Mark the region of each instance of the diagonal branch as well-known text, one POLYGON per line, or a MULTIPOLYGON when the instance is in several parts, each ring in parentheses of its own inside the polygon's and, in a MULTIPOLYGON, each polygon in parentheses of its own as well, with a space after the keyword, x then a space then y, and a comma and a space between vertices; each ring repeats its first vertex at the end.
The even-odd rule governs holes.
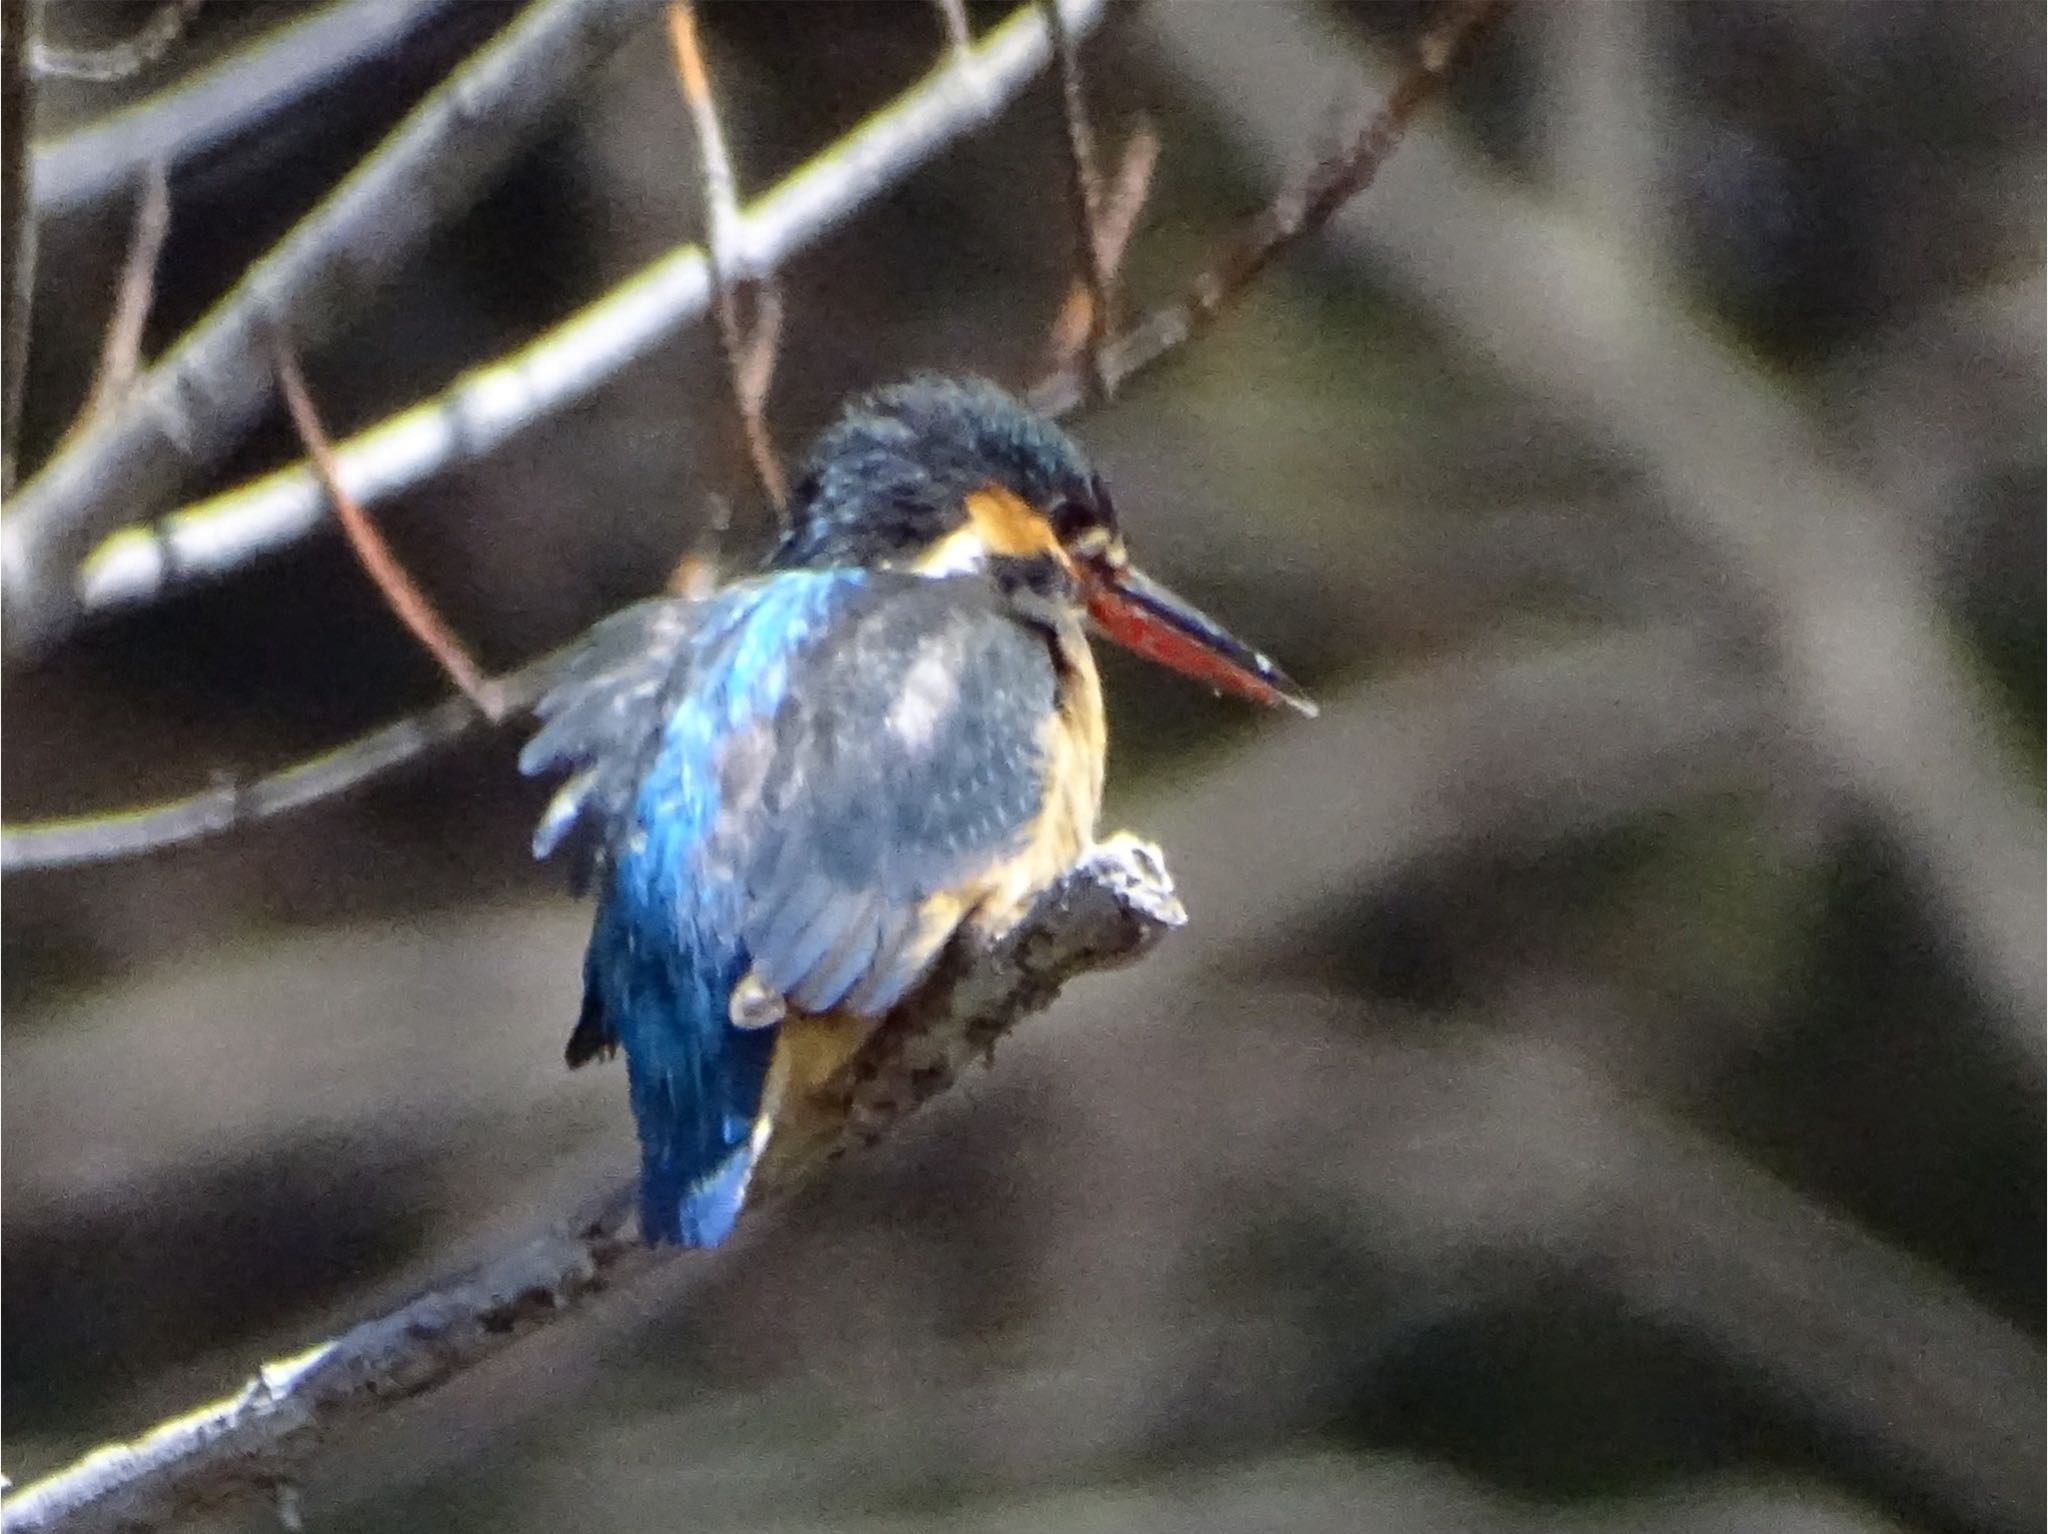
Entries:
POLYGON ((495 723, 503 717, 504 703, 498 691, 408 573, 363 509, 349 495, 336 478, 332 449, 293 353, 280 337, 273 340, 274 368, 296 431, 328 493, 352 551, 393 612, 486 721, 495 723))
MULTIPOLYGON (((680 328, 706 314, 712 295, 707 254, 698 246, 683 246, 659 259, 580 312, 513 353, 463 376, 453 387, 336 446, 340 479, 366 507, 478 457, 596 388, 680 328)), ((1050 57, 1042 16, 1028 6, 985 37, 967 56, 949 59, 842 140, 821 152, 745 210, 734 242, 738 274, 771 268, 825 236, 954 141, 995 119, 1050 57)), ((183 578, 215 578, 298 540, 325 522, 323 491, 309 466, 298 465, 179 511, 152 529, 132 528, 108 540, 78 573, 74 598, 81 616, 150 603, 183 578)), ((1080 32, 1097 22, 1107 0, 1066 0, 1069 24, 1080 32)))
MULTIPOLYGON (((450 394, 346 443, 336 452, 335 479, 366 503, 383 482, 351 473, 351 460, 394 473, 392 489, 494 441, 638 355, 681 304, 663 314, 653 296, 621 291, 539 340, 512 361, 474 375, 450 394), (476 417, 497 410, 502 429, 486 438, 476 417)), ((476 720, 449 719, 443 709, 399 721, 334 752, 267 778, 239 797, 216 792, 121 812, 0 828, 0 873, 115 859, 209 838, 358 787, 460 737, 476 720)), ((312 516, 322 509, 318 480, 301 468, 184 514, 191 521, 126 534, 104 552, 98 589, 105 601, 145 601, 166 588, 173 568, 210 559, 219 571, 299 535, 297 501, 304 476, 312 516)), ((821 228, 857 204, 823 201, 853 197, 842 171, 825 172, 834 163, 916 153, 903 147, 897 117, 915 114, 933 149, 952 128, 961 76, 956 65, 945 67, 846 142, 769 195, 748 215, 749 232, 770 250, 813 233, 796 211, 809 208, 821 228)), ((1403 93, 1416 97, 1418 73, 1436 83, 1459 47, 1505 0, 1462 5, 1384 108, 1343 157, 1317 168, 1314 182, 1348 178, 1361 189, 1400 135, 1385 125, 1403 93)), ((1028 76, 1032 45, 1043 62, 1047 41, 1037 12, 1026 10, 989 38, 975 56, 991 78, 999 61, 1016 73, 1003 78, 1013 92, 1028 76)), ((1282 220, 1270 207, 1195 287, 1200 293, 1231 260, 1255 274, 1314 225, 1282 220)), ((709 298, 707 259, 693 246, 671 256, 634 282, 643 283, 669 268, 699 315, 709 298)), ((1114 353, 1126 376, 1190 339, 1200 327, 1189 323, 1147 355, 1132 350, 1160 317, 1126 336, 1114 353)), ((502 681, 508 709, 527 706, 552 660, 547 658, 502 681)), ((1079 401, 1079 375, 1069 368, 1038 386, 1033 399, 1070 408, 1079 401)), ((704 564, 686 559, 676 580, 700 579, 704 564)), ((1275 204, 1292 207, 1308 194, 1291 186, 1275 204)), ((1412 98, 1397 121, 1404 125, 1421 103, 1412 98)))
POLYGON ((113 526, 150 515, 172 501, 188 473, 212 466, 237 443, 270 397, 265 337, 271 327, 285 326, 306 345, 330 335, 391 277, 430 234, 467 206, 588 70, 604 59, 646 17, 654 0, 537 0, 431 93, 344 181, 245 274, 231 291, 139 382, 128 403, 111 419, 95 423, 37 474, 0 530, 0 585, 5 585, 7 646, 16 654, 49 646, 76 620, 73 574, 86 551, 113 526))
POLYGON ((735 257, 740 248, 741 220, 735 177, 697 31, 694 7, 688 0, 673 0, 668 9, 669 31, 681 90, 692 120, 697 145, 708 231, 706 240, 716 326, 737 408, 741 432, 756 478, 781 519, 787 506, 787 485, 766 419, 766 400, 772 382, 783 312, 771 269, 752 273, 742 282, 735 270, 735 257), (752 324, 743 324, 739 308, 742 287, 753 299, 752 324))
MULTIPOLYGON (((0 870, 8 874, 81 865, 141 855, 237 832, 323 803, 417 764, 475 734, 483 723, 474 704, 466 697, 455 697, 398 719, 333 750, 249 782, 223 776, 204 792, 171 801, 117 812, 0 827, 0 870)), ((565 655, 558 650, 494 682, 501 708, 507 716, 529 709, 542 693, 565 655)))
MULTIPOLYGON (((1223 253, 1202 272, 1181 299, 1151 313, 1109 345, 1105 361, 1106 381, 1113 388, 1174 352, 1202 331, 1277 258, 1322 228, 1337 211, 1366 188, 1401 141, 1417 113, 1440 92, 1457 61, 1505 11, 1509 0, 1452 0, 1415 49, 1412 62, 1396 80, 1381 107, 1349 143, 1282 190, 1223 253)), ((1069 414, 1089 398, 1089 375, 1080 367, 1068 366, 1041 380, 1029 393, 1034 407, 1054 416, 1069 414)))
POLYGON ((273 27, 214 66, 197 70, 140 102, 33 147, 35 178, 44 213, 58 217, 120 194, 152 163, 173 166, 249 134, 337 77, 416 38, 456 0, 330 0, 326 5, 273 27))
POLYGON ((183 35, 189 23, 206 0, 161 0, 155 12, 129 38, 105 47, 82 49, 56 45, 43 38, 36 39, 30 65, 39 76, 109 83, 130 79, 161 60, 168 51, 183 35))
MULTIPOLYGON (((1622 244, 1512 185, 1452 135, 1424 132, 1375 218, 1338 224, 1342 247, 1397 280, 1490 364, 1634 466, 1667 516, 1694 535, 1759 618, 1759 630, 1795 699, 1801 734, 1880 819, 1934 897, 2021 1075, 2037 1089, 2044 1070, 2043 841, 2039 790, 2006 758, 1982 687, 1953 654, 1950 628, 1914 559, 1886 533, 1897 518, 1834 462, 1794 391, 1727 345, 1622 244)), ((1246 48, 1190 7, 1176 10, 1153 34, 1181 67, 1214 92, 1242 92, 1246 48)), ((1290 81, 1314 67, 1326 45, 1305 25, 1275 21, 1258 39, 1267 69, 1290 81)), ((1263 107, 1235 119, 1249 152, 1276 155, 1292 127, 1263 107)))
MULTIPOLYGON (((333 1429, 450 1381, 529 1333, 584 1309, 597 1296, 657 1267, 687 1261, 708 1274, 744 1248, 744 1238, 716 1252, 681 1254, 645 1248, 627 1234, 630 1191, 608 1200, 602 1213, 539 1240, 325 1343, 260 1369, 236 1394, 166 1422, 133 1442, 107 1446, 0 1501, 7 1534, 74 1534, 150 1527, 285 1485, 333 1429)), ((952 951, 931 981, 896 1012, 812 1105, 796 1137, 771 1139, 755 1203, 769 1203, 812 1181, 844 1148, 874 1142, 987 1053, 1020 1020, 1047 1005, 1070 978, 1137 959, 1185 919, 1156 849, 1127 836, 1103 844, 1038 901, 1023 923, 997 946, 952 951)))

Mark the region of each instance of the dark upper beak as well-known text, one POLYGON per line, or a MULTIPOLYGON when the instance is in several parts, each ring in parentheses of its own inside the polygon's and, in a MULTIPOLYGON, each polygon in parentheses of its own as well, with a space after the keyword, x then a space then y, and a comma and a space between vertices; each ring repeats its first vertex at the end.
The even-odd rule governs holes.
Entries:
POLYGON ((1082 567, 1090 618, 1105 636, 1147 658, 1215 687, 1273 706, 1285 704, 1313 717, 1317 707, 1273 661, 1235 638, 1211 618, 1131 566, 1112 567, 1097 564, 1082 567))

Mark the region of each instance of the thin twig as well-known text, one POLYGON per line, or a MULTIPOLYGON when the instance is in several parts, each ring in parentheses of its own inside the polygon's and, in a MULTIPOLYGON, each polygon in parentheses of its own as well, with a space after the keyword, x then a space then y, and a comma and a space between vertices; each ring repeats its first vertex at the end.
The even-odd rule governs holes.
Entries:
POLYGON ((110 527, 151 515, 171 501, 189 473, 216 464, 261 412, 271 385, 264 337, 282 325, 304 344, 317 342, 355 314, 433 232, 470 203, 582 76, 647 18, 655 0, 538 0, 430 93, 342 183, 246 272, 232 290, 140 380, 126 405, 110 419, 94 424, 25 486, 11 518, 0 526, 0 575, 9 648, 17 654, 46 647, 77 617, 72 585, 79 560, 110 527))
POLYGON ((173 166, 251 134, 336 77, 368 60, 393 52, 423 32, 457 0, 334 0, 271 28, 219 62, 184 77, 144 100, 33 148, 39 205, 47 216, 62 215, 125 192, 149 164, 173 166))
POLYGON ((963 0, 934 0, 934 6, 938 13, 947 44, 957 59, 971 52, 973 45, 971 28, 963 0))
MULTIPOLYGON (((499 367, 474 375, 456 390, 341 446, 335 460, 363 503, 416 481, 484 442, 493 443, 576 391, 593 385, 641 353, 674 317, 700 314, 709 299, 708 271, 702 250, 688 247, 635 281, 667 276, 687 294, 656 315, 652 297, 620 291, 499 367)), ((215 574, 296 537, 300 469, 184 513, 190 522, 129 534, 109 549, 97 606, 147 599, 169 584, 173 559, 215 574)), ((918 161, 903 145, 893 114, 916 112, 933 149, 956 131, 959 103, 945 94, 964 78, 948 66, 812 168, 770 193, 748 216, 758 242, 779 252, 827 227, 860 202, 842 175, 821 168, 842 155, 863 164, 880 183, 918 161), (817 184, 798 186, 805 174, 818 174, 817 184)), ((127 856, 224 833, 246 820, 220 820, 214 795, 152 807, 0 830, 0 872, 127 856)), ((270 814, 340 791, 404 765, 411 753, 390 750, 410 722, 402 721, 359 744, 375 746, 375 764, 363 769, 354 746, 284 775, 293 798, 270 814)), ((1049 47, 1036 11, 1026 11, 992 35, 978 52, 978 69, 1017 90, 1049 47)), ((1384 129, 1392 100, 1338 165, 1363 183, 1400 136, 1384 129), (1353 162, 1361 155, 1377 156, 1362 170, 1353 162)), ((1187 340, 1199 326, 1183 321, 1176 336, 1143 353, 1133 348, 1160 331, 1157 314, 1112 351, 1126 377, 1187 340)), ((1435 52, 1434 81, 1475 27, 1506 0, 1459 8, 1463 22, 1435 52)), ((1040 404, 1068 410, 1079 400, 1080 377, 1068 368, 1033 391, 1040 404)), ((1270 207, 1232 249, 1272 242, 1281 222, 1270 207)), ((1291 187, 1275 205, 1293 205, 1307 194, 1291 187)), ((1255 275, 1279 252, 1275 247, 1250 266, 1255 275)), ((1195 287, 1207 292, 1220 262, 1195 287)), ((1413 92, 1412 72, 1394 90, 1413 92)), ((1300 224, 1282 245, 1312 231, 1300 224)), ((1191 299, 1160 312, 1179 316, 1191 299)), ((316 478, 311 509, 322 508, 316 478)), ((1411 100, 1402 123, 1420 106, 1411 100)))
MULTIPOLYGON (((1302 179, 1288 184, 1229 246, 1202 272, 1180 300, 1153 311, 1107 347, 1106 368, 1110 386, 1118 386, 1179 348, 1201 331, 1278 257, 1322 228, 1332 215, 1371 183, 1419 111, 1440 92, 1458 58, 1505 11, 1510 0, 1451 0, 1440 20, 1427 32, 1379 110, 1338 154, 1312 167, 1302 179)), ((1087 401, 1091 384, 1085 370, 1071 365, 1044 378, 1029 393, 1033 404, 1050 415, 1066 415, 1087 401)))
MULTIPOLYGON (((1160 149, 1159 135, 1148 120, 1141 119, 1128 137, 1109 191, 1098 211, 1097 226, 1104 262, 1113 277, 1118 276, 1149 192, 1160 149)), ((1090 341, 1091 326, 1098 311, 1085 279, 1077 279, 1071 286, 1051 328, 1044 371, 1064 370, 1081 358, 1090 341)))
POLYGON ((38 37, 32 56, 32 67, 39 76, 109 83, 129 79, 158 62, 179 39, 206 0, 162 0, 157 9, 141 27, 121 42, 97 48, 68 48, 38 37))
MULTIPOLYGON (((451 697, 427 709, 407 715, 325 753, 251 781, 221 776, 204 792, 171 801, 115 812, 0 827, 0 870, 8 874, 71 867, 136 856, 232 834, 316 806, 413 767, 475 734, 485 723, 468 697, 451 697)), ((494 681, 503 714, 508 718, 531 707, 558 669, 566 652, 554 652, 494 681)))
POLYGON ((671 0, 668 9, 669 33, 681 91, 692 120, 697 145, 707 224, 707 243, 716 325, 735 400, 741 430, 751 465, 780 521, 786 511, 787 485, 766 419, 766 404, 779 345, 782 310, 771 269, 741 271, 736 264, 742 221, 735 178, 690 0, 671 0), (740 312, 741 290, 753 297, 752 324, 744 323, 740 312))
POLYGON ((170 223, 169 187, 165 167, 160 162, 145 170, 113 311, 103 342, 94 380, 74 431, 116 408, 131 388, 141 367, 144 332, 154 297, 157 266, 170 223))
MULTIPOLYGON (((592 1298, 657 1267, 690 1261, 707 1274, 744 1255, 744 1236, 719 1252, 685 1255, 648 1249, 627 1235, 630 1190, 606 1201, 605 1210, 313 1348, 262 1369, 236 1394, 171 1420, 131 1443, 109 1445, 5 1498, 0 1507, 9 1534, 78 1534, 154 1526, 272 1488, 314 1453, 332 1429, 443 1385, 526 1334, 582 1310, 592 1298)), ((875 1141, 986 1054, 1018 1021, 1049 1004, 1068 979, 1136 959, 1185 920, 1156 848, 1123 836, 1100 846, 1036 903, 1023 923, 998 946, 958 948, 788 1128, 773 1136, 748 1215, 812 1180, 843 1148, 875 1141)))
POLYGON ((332 449, 291 348, 280 337, 273 340, 274 367, 286 405, 301 442, 322 481, 353 552, 394 613, 456 686, 490 723, 503 717, 504 701, 496 685, 485 674, 396 557, 379 530, 350 495, 339 477, 332 449))
MULTIPOLYGON (((1854 787, 1935 901, 2022 1081, 2038 1092, 2044 1066, 2043 840, 2039 790, 2004 748, 1995 703, 1954 652, 1951 625, 1912 554, 1887 533, 1899 520, 1815 438, 1804 401, 1682 308, 1630 252, 1561 209, 1504 184, 1478 153, 1449 134, 1420 133, 1413 176, 1388 193, 1386 215, 1340 222, 1338 247, 1402 285, 1489 364, 1634 467, 1657 504, 1713 557, 1736 598, 1748 603, 1791 691, 1801 732, 1834 777, 1854 787)), ((1154 30, 1180 66, 1217 92, 1242 90, 1243 54, 1224 29, 1203 30, 1202 7, 1187 7, 1154 30)), ((1283 78, 1300 74, 1320 46, 1302 26, 1277 21, 1262 38, 1283 78)), ((1232 118, 1248 149, 1267 158, 1279 154, 1284 127, 1262 108, 1232 118)))
POLYGON ((1088 318, 1081 359, 1091 398, 1099 402, 1111 398, 1115 386, 1105 361, 1105 345, 1114 323, 1115 270, 1108 258, 1100 223, 1103 200, 1097 171, 1094 139, 1078 47, 1061 14, 1058 0, 1040 0, 1054 48, 1059 75, 1061 110, 1066 142, 1070 214, 1079 271, 1087 292, 1088 318))
POLYGON ((36 200, 32 148, 34 85, 28 63, 39 6, 36 0, 5 0, 0 5, 0 446, 0 494, 11 494, 15 478, 19 424, 29 342, 34 281, 36 200))
MULTIPOLYGON (((609 380, 677 329, 707 313, 711 297, 708 258, 700 246, 673 250, 533 342, 460 378, 451 388, 337 445, 337 460, 360 502, 370 507, 441 472, 469 463, 609 380)), ((821 152, 745 210, 738 244, 758 266, 776 266, 828 234, 954 141, 997 117, 1050 57, 1043 17, 1029 5, 986 35, 966 59, 949 59, 843 139, 821 152)), ((80 617, 148 604, 183 579, 214 579, 303 538, 327 522, 321 487, 309 467, 301 464, 184 508, 150 528, 131 528, 111 537, 78 573, 75 585, 80 617)), ((1069 26, 1082 31, 1097 22, 1107 0, 1069 0, 1069 26)))

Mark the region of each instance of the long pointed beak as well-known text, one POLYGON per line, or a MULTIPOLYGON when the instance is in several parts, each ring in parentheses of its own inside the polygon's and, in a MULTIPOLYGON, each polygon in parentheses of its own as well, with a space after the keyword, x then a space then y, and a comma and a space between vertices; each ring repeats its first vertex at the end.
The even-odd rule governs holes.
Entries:
POLYGON ((1089 616, 1105 636, 1141 655, 1220 690, 1227 690, 1269 706, 1287 705, 1312 718, 1318 708, 1272 660, 1238 640, 1214 620, 1129 565, 1113 569, 1097 566, 1084 571, 1089 616))

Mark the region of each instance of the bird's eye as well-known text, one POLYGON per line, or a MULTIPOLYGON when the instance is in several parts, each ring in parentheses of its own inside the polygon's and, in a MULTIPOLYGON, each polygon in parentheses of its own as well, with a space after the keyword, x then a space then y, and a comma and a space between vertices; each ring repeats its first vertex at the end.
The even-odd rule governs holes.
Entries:
POLYGON ((1066 499, 1055 505, 1049 515, 1049 520, 1055 534, 1063 546, 1070 546, 1088 531, 1100 525, 1100 519, 1094 508, 1076 500, 1066 499))

